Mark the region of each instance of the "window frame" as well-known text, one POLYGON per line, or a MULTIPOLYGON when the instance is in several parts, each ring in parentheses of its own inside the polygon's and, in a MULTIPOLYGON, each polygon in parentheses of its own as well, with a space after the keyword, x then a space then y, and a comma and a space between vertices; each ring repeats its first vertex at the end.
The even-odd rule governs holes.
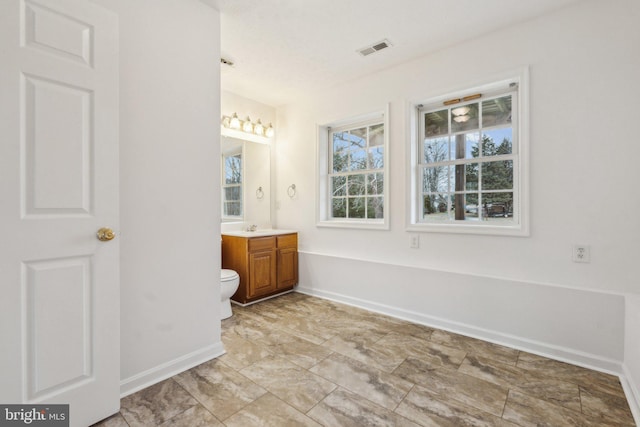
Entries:
MULTIPOLYGON (((317 162, 318 167, 317 180, 317 189, 316 210, 317 214, 316 223, 318 227, 352 228, 357 229, 389 229, 389 144, 388 103, 384 110, 331 123, 317 126, 317 162), (332 207, 331 177, 336 175, 333 171, 332 145, 331 134, 339 131, 371 126, 382 123, 384 129, 383 148, 383 167, 379 169, 363 169, 361 174, 365 176, 371 173, 382 173, 384 178, 382 195, 383 201, 383 219, 365 218, 335 218, 331 217, 332 207)), ((372 195, 364 195, 366 199, 372 195)), ((353 174, 348 172, 339 174, 353 174)))
MULTIPOLYGON (((528 187, 528 162, 529 158, 528 137, 528 70, 524 69, 509 78, 504 78, 494 82, 448 93, 422 102, 410 102, 409 133, 410 137, 408 186, 410 190, 408 197, 407 231, 498 235, 513 236, 529 236, 528 187), (489 160, 485 157, 451 160, 429 164, 430 167, 447 164, 453 168, 458 164, 466 164, 477 163, 479 166, 490 161, 513 160, 513 222, 501 224, 491 221, 466 221, 450 219, 431 222, 422 220, 423 198, 422 168, 429 163, 423 162, 425 137, 424 122, 425 115, 436 110, 452 109, 469 104, 478 103, 509 94, 514 93, 512 100, 512 153, 494 156, 489 160), (444 100, 461 99, 466 96, 481 93, 481 98, 444 106, 444 100)), ((457 133, 450 129, 444 137, 448 138, 457 133)), ((450 186, 450 190, 452 195, 454 191, 450 186)), ((473 130, 464 132, 470 134, 473 130)), ((481 129, 479 124, 477 132, 481 129)))

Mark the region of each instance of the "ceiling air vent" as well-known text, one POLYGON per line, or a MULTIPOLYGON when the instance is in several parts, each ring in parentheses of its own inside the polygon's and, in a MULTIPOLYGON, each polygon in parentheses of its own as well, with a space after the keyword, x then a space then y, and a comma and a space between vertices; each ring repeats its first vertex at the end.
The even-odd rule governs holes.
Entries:
POLYGON ((358 50, 359 53, 363 56, 367 56, 374 53, 392 46, 390 42, 386 39, 384 40, 376 43, 372 45, 358 50))

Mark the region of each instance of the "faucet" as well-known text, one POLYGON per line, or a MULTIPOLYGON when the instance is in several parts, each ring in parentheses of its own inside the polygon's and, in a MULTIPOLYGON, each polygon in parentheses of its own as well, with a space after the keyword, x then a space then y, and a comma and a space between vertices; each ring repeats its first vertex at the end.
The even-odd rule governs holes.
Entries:
POLYGON ((251 232, 252 232, 256 231, 257 227, 257 225, 253 224, 254 225, 249 225, 246 230, 246 231, 251 232))

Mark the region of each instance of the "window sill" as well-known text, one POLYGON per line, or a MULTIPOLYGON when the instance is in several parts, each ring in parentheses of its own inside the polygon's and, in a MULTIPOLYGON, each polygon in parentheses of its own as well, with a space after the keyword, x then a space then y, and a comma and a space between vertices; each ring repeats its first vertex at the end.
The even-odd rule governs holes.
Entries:
POLYGON ((343 221, 336 220, 332 221, 320 221, 316 223, 316 226, 320 228, 331 228, 354 229, 359 229, 382 230, 389 230, 389 224, 383 221, 369 221, 365 222, 355 221, 343 221))
POLYGON ((512 225, 505 225, 499 226, 495 225, 475 224, 431 224, 422 223, 418 224, 411 224, 406 227, 406 231, 413 232, 440 233, 465 234, 484 235, 509 236, 518 237, 528 237, 530 234, 528 228, 520 224, 512 225))

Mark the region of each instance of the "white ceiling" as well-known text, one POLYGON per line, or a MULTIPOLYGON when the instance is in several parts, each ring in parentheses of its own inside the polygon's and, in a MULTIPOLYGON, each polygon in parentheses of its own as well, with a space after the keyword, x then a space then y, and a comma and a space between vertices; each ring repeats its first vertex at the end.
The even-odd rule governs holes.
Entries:
POLYGON ((481 35, 537 17, 581 0, 202 0, 221 11, 221 56, 236 63, 233 67, 222 66, 222 89, 273 106, 278 106, 292 102, 301 94, 324 89, 390 67, 481 35), (356 51, 387 38, 393 46, 364 58, 356 51))

